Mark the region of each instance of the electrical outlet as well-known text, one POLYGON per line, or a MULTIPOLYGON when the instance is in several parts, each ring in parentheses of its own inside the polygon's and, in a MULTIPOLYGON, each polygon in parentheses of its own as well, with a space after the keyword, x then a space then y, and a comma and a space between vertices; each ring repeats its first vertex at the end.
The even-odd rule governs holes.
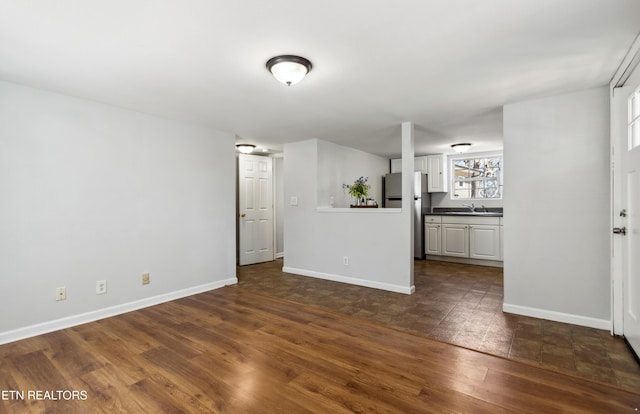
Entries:
POLYGON ((142 284, 145 285, 150 284, 150 275, 149 273, 145 273, 143 274, 142 275, 142 284))
POLYGON ((61 301, 66 300, 66 288, 64 287, 59 287, 57 288, 56 289, 56 301, 61 301))
POLYGON ((107 282, 106 280, 96 281, 96 293, 97 295, 104 294, 107 292, 107 282))
POLYGON ((348 256, 344 256, 343 259, 343 265, 348 266, 349 264, 349 260, 348 256))

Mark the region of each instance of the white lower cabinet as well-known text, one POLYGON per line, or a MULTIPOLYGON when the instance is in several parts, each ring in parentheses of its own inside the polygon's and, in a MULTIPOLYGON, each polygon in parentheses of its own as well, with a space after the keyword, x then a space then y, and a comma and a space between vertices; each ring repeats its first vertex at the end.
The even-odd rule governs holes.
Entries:
POLYGON ((440 247, 442 238, 442 227, 441 223, 440 216, 430 216, 425 219, 424 228, 424 250, 425 254, 433 254, 439 256, 441 251, 440 247))
POLYGON ((501 218, 497 217, 452 216, 425 216, 425 254, 430 255, 435 255, 497 261, 502 261, 502 246, 501 242, 502 234, 501 218))
POLYGON ((469 228, 469 258, 491 260, 502 260, 500 249, 500 226, 496 225, 471 225, 469 228))
POLYGON ((434 216, 430 215, 424 217, 425 227, 425 254, 430 255, 441 255, 441 239, 442 235, 441 222, 441 216, 434 216))
POLYGON ((425 253, 428 255, 441 255, 441 224, 430 224, 426 223, 425 226, 425 253))
POLYGON ((442 255, 446 256, 463 257, 469 257, 469 238, 468 234, 469 230, 469 226, 464 224, 443 224, 442 229, 442 255))

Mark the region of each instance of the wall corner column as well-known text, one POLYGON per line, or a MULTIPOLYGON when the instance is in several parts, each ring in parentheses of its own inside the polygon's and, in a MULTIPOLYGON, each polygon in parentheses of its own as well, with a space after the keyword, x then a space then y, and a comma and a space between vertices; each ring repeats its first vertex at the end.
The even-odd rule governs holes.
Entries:
POLYGON ((402 211, 403 221, 409 230, 407 248, 406 254, 409 261, 409 286, 414 287, 414 216, 413 211, 414 205, 413 201, 414 173, 414 126, 413 122, 403 122, 401 126, 402 173, 402 211))

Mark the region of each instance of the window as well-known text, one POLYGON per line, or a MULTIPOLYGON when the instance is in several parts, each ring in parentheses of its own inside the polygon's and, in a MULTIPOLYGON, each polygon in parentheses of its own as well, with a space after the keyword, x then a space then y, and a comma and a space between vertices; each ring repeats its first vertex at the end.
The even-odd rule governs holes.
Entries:
POLYGON ((502 199, 502 154, 480 155, 476 153, 474 158, 451 158, 452 183, 451 198, 455 200, 494 199, 502 199))

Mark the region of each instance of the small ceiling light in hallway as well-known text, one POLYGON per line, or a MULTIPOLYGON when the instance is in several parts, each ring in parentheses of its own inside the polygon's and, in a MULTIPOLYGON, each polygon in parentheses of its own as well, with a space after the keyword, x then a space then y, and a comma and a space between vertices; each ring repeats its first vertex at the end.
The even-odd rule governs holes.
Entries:
POLYGON ((244 154, 248 154, 252 153, 255 148, 255 145, 251 144, 237 144, 236 147, 238 151, 244 154))
POLYGON ((307 59, 299 56, 291 55, 281 55, 269 59, 266 63, 267 68, 279 82, 283 83, 290 86, 299 82, 309 73, 312 68, 311 62, 307 59))

